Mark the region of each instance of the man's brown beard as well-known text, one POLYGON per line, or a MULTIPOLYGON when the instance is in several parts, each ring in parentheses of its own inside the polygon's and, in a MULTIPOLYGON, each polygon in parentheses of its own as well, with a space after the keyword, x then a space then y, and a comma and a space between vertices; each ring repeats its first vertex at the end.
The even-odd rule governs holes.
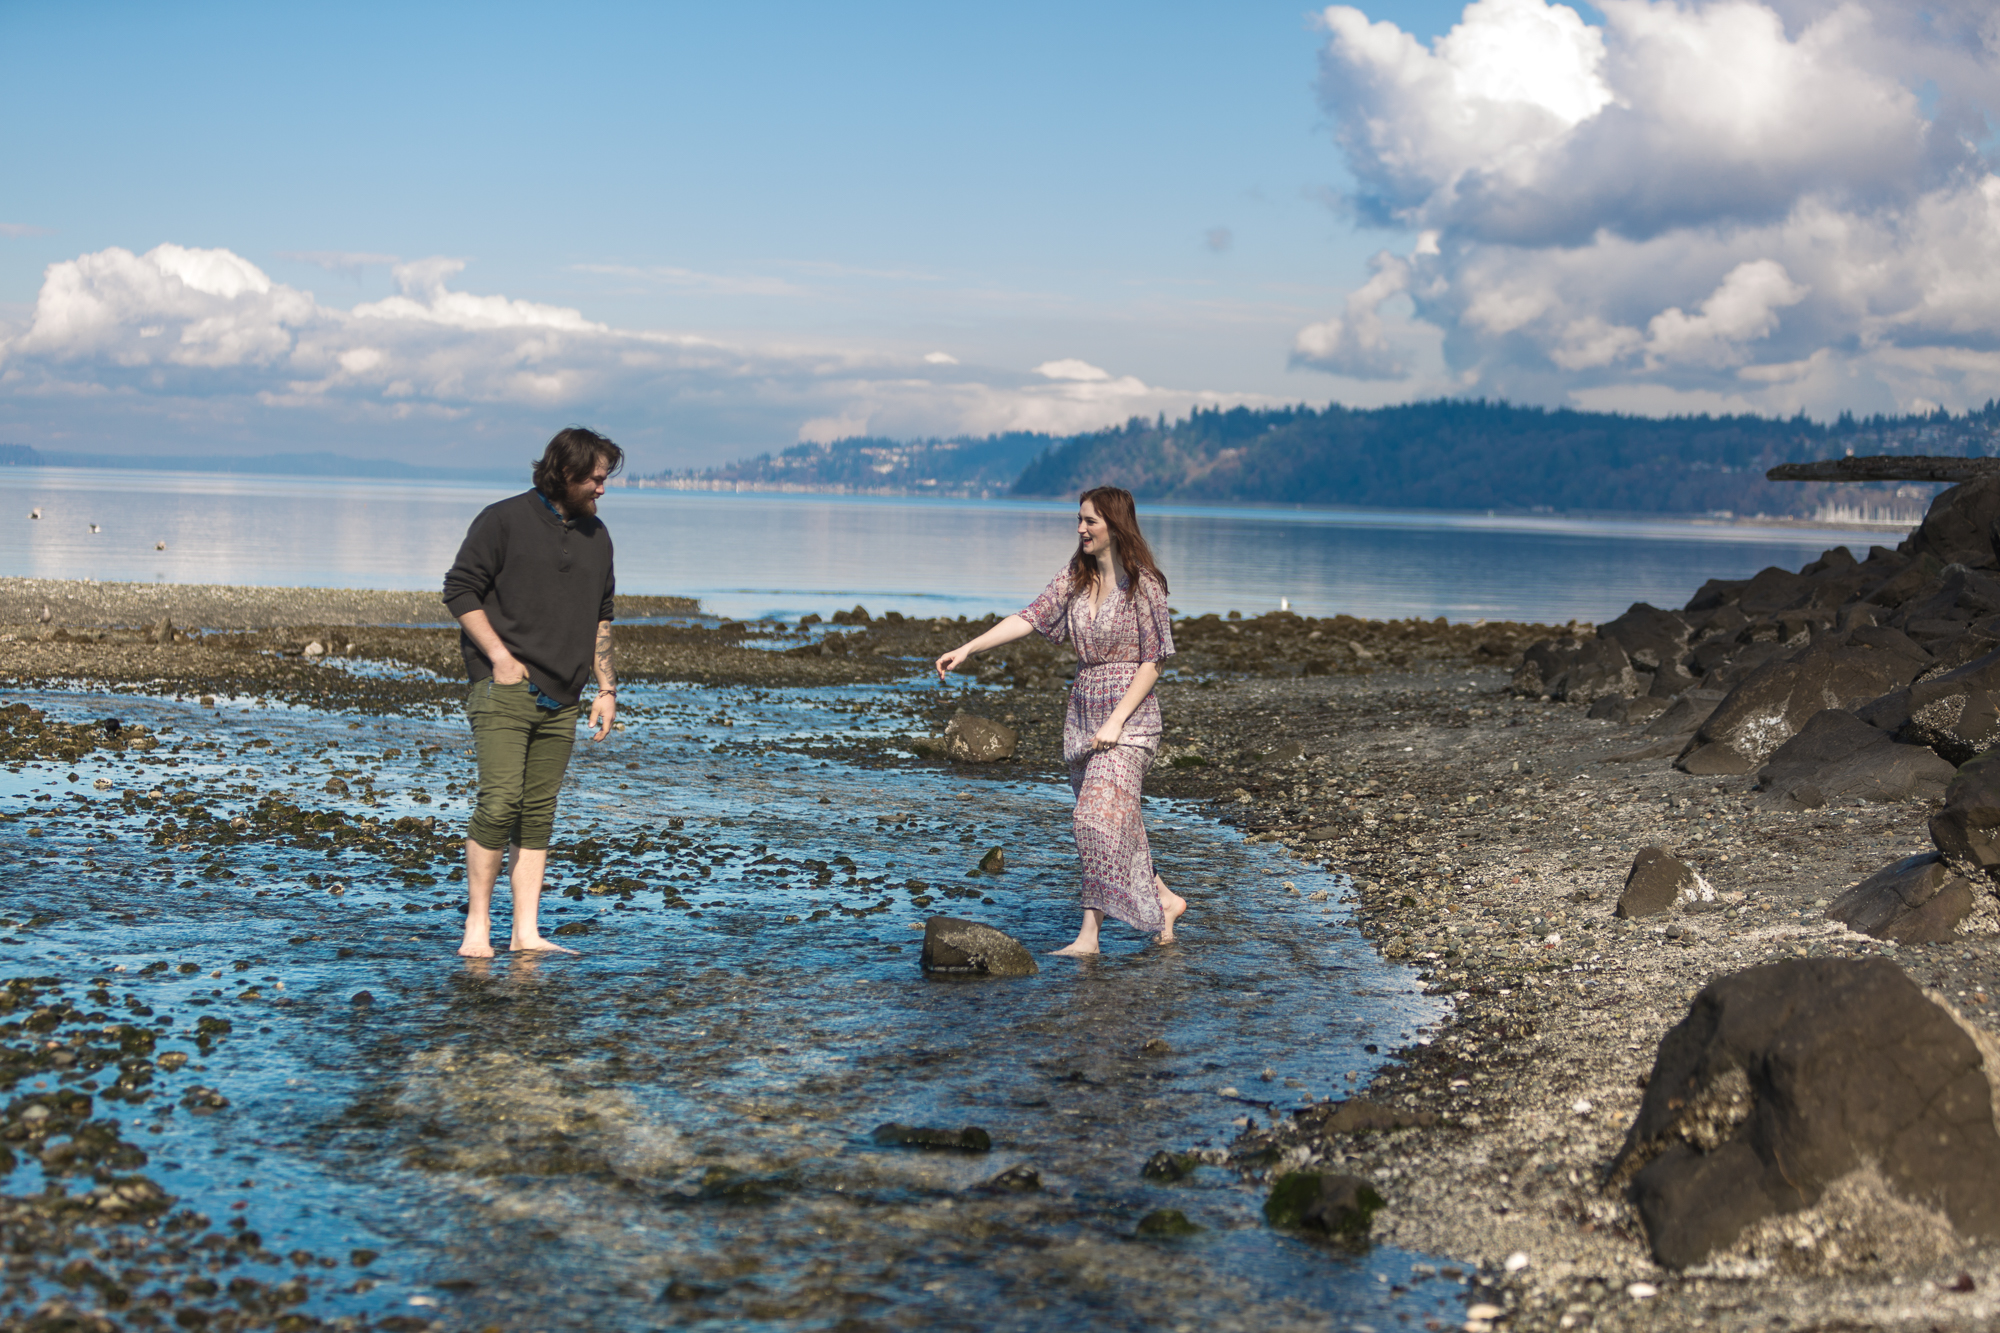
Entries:
POLYGON ((594 514, 595 501, 594 488, 586 484, 570 486, 563 506, 570 518, 580 518, 594 514))

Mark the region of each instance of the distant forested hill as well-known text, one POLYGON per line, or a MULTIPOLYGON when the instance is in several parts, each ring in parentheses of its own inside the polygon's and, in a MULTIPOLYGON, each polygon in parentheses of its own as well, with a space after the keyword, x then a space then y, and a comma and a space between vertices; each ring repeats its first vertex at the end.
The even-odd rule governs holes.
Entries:
POLYGON ((1832 424, 1751 416, 1651 418, 1458 399, 1374 409, 1314 408, 1199 410, 1183 422, 1135 418, 1122 426, 1062 439, 1026 433, 911 441, 863 438, 800 446, 717 468, 634 479, 635 484, 704 489, 756 489, 888 494, 1070 496, 1095 485, 1120 484, 1146 500, 1472 510, 1916 518, 1937 486, 1890 483, 1870 486, 1767 482, 1763 473, 1777 463, 1858 454, 2000 455, 2000 404, 1971 413, 1840 419, 1832 424))
POLYGON ((634 479, 634 484, 696 489, 776 489, 844 493, 928 494, 994 496, 1007 494, 1027 464, 1052 444, 1048 435, 1016 432, 979 437, 901 441, 869 437, 850 438, 827 444, 799 444, 783 451, 707 470, 672 472, 634 479))
POLYGON ((1763 472, 1774 464, 1855 453, 1936 453, 1990 455, 2000 451, 2000 409, 1970 415, 1839 421, 1833 425, 1749 416, 1654 418, 1443 400, 1379 409, 1208 410, 1175 424, 1144 421, 1060 441, 1026 468, 1014 487, 1018 496, 1067 495, 1097 484, 1117 484, 1150 499, 1426 508, 1685 513, 1801 513, 1825 501, 1833 488, 1764 481, 1763 472))

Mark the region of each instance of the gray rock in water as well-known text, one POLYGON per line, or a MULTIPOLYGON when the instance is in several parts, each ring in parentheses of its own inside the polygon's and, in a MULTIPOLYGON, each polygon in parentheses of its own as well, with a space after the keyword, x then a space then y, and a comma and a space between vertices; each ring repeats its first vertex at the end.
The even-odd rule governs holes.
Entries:
POLYGON ((1023 1193, 1039 1191, 1043 1186, 1038 1172, 1034 1167, 1023 1164, 1012 1167, 1000 1173, 976 1187, 982 1191, 994 1193, 1023 1193))
POLYGON ((1794 809, 1866 801, 1879 802, 1941 798, 1954 775, 1953 767, 1925 746, 1900 743, 1843 709, 1826 709, 1814 715, 1797 735, 1778 748, 1758 774, 1758 787, 1794 809))
POLYGON ((1762 965, 1715 981, 1698 993, 1687 1016, 1663 1039, 1640 1109, 1606 1183, 1627 1183, 1657 1260, 1675 1269, 1702 1262, 1763 1218, 1811 1206, 1834 1183, 1872 1164, 1890 1190, 1907 1201, 1940 1211, 1963 1236, 1977 1241, 2000 1237, 2000 1136, 1994 1128, 1992 1092, 1979 1050, 1965 1031, 1894 964, 1884 959, 1815 959, 1762 965))
POLYGON ((1629 872, 1613 916, 1620 918, 1636 918, 1664 913, 1676 907, 1715 903, 1716 892, 1693 867, 1662 847, 1649 845, 1639 851, 1629 872))
POLYGON ((991 1136, 982 1128, 971 1126, 956 1130, 905 1125, 898 1122, 888 1122, 874 1129, 871 1136, 874 1143, 884 1146, 904 1146, 984 1153, 992 1150, 991 1136))
POLYGON ((1264 1207, 1266 1218, 1274 1226, 1313 1231, 1338 1238, 1361 1239, 1371 1229, 1373 1217, 1385 1202, 1377 1189, 1365 1178, 1342 1173, 1299 1171, 1283 1174, 1274 1185, 1264 1207))
POLYGON ((1897 860, 1839 895, 1827 908, 1827 918, 1843 922, 1857 932, 1902 943, 1931 943, 1950 939, 1973 906, 1972 887, 1936 853, 1925 853, 1897 860))
POLYGON ((946 751, 950 758, 964 762, 983 763, 1006 759, 1014 755, 1019 737, 1014 729, 992 720, 961 712, 955 715, 947 725, 944 735, 946 751))
POLYGON ((1005 933, 982 923, 935 915, 927 920, 920 964, 926 975, 949 977, 1022 977, 1039 973, 1037 961, 1024 945, 1005 933))
POLYGON ((1977 757, 1959 769, 1946 790, 1944 808, 1929 821, 1929 832, 1939 851, 1950 860, 1986 871, 1990 875, 2000 876, 2000 751, 1977 757))

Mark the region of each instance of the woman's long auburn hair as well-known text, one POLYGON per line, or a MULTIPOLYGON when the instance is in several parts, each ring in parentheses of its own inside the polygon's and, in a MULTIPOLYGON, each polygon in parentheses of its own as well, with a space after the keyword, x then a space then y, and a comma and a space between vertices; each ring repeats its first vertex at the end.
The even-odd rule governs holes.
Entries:
MULTIPOLYGON (((1167 581, 1159 569, 1138 524, 1134 499, 1128 490, 1105 485, 1084 492, 1077 503, 1091 503, 1112 533, 1117 557, 1130 577, 1125 592, 1128 599, 1136 596, 1141 578, 1148 575, 1158 581, 1163 595, 1167 590, 1167 581)), ((1072 594, 1094 596, 1098 572, 1096 560, 1084 554, 1080 540, 1069 566, 1072 594)))

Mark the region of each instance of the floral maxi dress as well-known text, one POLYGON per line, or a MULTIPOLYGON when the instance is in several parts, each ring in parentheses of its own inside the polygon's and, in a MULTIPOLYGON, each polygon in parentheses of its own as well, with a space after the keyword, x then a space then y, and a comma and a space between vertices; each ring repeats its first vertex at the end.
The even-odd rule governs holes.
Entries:
POLYGON ((1088 593, 1075 594, 1066 569, 1020 615, 1050 642, 1073 641, 1080 663, 1064 719, 1063 752, 1076 798, 1074 831, 1082 869, 1082 907, 1098 909, 1141 931, 1157 932, 1165 925, 1140 808, 1142 779, 1156 756, 1163 724, 1157 695, 1150 693, 1126 722, 1119 744, 1102 753, 1093 750, 1093 738, 1124 696, 1142 663, 1161 661, 1175 652, 1164 588, 1154 577, 1141 574, 1137 590, 1128 597, 1126 586, 1107 592, 1093 617, 1088 593))

